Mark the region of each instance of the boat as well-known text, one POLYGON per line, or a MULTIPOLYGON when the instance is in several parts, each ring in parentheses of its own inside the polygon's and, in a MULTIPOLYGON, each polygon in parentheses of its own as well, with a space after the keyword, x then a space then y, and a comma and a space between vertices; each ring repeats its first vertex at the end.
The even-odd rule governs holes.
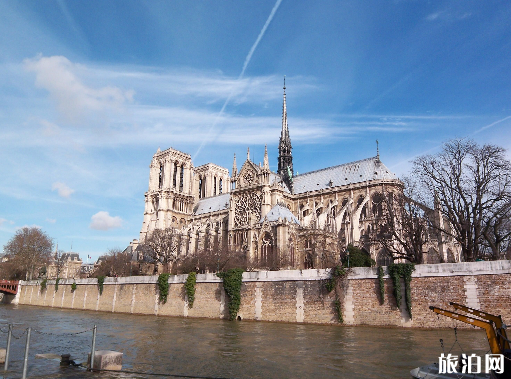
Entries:
MULTIPOLYGON (((482 369, 482 364, 478 367, 473 366, 469 368, 467 364, 463 371, 459 365, 453 365, 447 366, 446 362, 449 358, 450 354, 441 356, 438 363, 434 363, 429 365, 415 368, 409 372, 414 379, 449 379, 453 378, 460 379, 511 379, 511 351, 509 341, 506 332, 507 326, 503 322, 501 316, 497 316, 456 303, 450 302, 449 304, 456 310, 464 312, 463 314, 431 306, 430 309, 434 312, 441 315, 484 329, 490 346, 491 356, 493 367, 482 369), (442 367, 438 366, 442 363, 442 367)), ((465 356, 464 363, 471 363, 471 360, 465 356)), ((486 359, 481 360, 486 363, 486 359)))

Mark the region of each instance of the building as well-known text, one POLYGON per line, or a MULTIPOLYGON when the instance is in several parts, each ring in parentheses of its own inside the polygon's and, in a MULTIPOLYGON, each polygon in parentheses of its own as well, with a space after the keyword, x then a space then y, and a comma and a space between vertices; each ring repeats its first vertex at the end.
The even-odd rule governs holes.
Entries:
POLYGON ((59 257, 56 253, 52 258, 52 260, 47 267, 47 279, 66 278, 80 278, 81 268, 83 262, 80 258, 78 253, 69 252, 67 253, 62 253, 59 257))
MULTIPOLYGON (((357 245, 362 248, 378 262, 388 262, 388 255, 368 238, 381 213, 382 192, 402 192, 403 184, 382 162, 378 152, 376 156, 354 162, 334 166, 298 175, 294 174, 291 139, 287 115, 285 84, 284 85, 282 120, 277 172, 271 172, 266 147, 262 166, 251 161, 249 151, 239 170, 235 155, 231 173, 225 168, 212 163, 195 167, 189 154, 170 148, 163 151, 158 149, 150 164, 149 188, 145 195, 145 212, 140 237, 140 243, 155 229, 174 228, 176 235, 171 254, 178 256, 200 253, 208 249, 229 249, 243 251, 256 268, 318 268, 327 266, 336 261, 349 244, 357 245)), ((437 251, 447 261, 446 251, 437 251)))

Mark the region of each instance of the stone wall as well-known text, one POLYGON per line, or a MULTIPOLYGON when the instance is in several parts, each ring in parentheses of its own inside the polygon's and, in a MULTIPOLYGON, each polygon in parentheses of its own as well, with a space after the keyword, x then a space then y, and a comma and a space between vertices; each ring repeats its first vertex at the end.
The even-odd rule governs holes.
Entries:
MULTIPOLYGON (((440 317, 428 309, 432 305, 449 309, 449 301, 456 302, 503 316, 504 320, 511 322, 511 261, 482 262, 427 265, 416 266, 411 285, 413 319, 409 318, 403 299, 398 308, 393 293, 393 285, 390 278, 385 277, 385 298, 382 306, 379 300, 379 284, 375 268, 354 268, 349 274, 343 302, 343 315, 345 324, 436 328, 453 326, 455 321, 445 317, 440 317)), ((39 281, 21 282, 18 294, 13 301, 20 304, 125 313, 189 317, 226 318, 229 314, 221 279, 214 274, 197 275, 196 293, 193 308, 189 308, 184 288, 186 275, 170 276, 168 301, 164 305, 158 302, 157 276, 114 278, 105 278, 103 295, 99 293, 96 279, 61 279, 57 293, 54 288, 54 281, 48 280, 46 289, 42 291, 39 281), (73 292, 71 286, 74 281, 78 286, 73 292)), ((337 324, 334 306, 334 294, 325 290, 324 281, 330 277, 329 270, 283 270, 251 272, 244 273, 239 316, 243 319, 270 321, 337 324)))

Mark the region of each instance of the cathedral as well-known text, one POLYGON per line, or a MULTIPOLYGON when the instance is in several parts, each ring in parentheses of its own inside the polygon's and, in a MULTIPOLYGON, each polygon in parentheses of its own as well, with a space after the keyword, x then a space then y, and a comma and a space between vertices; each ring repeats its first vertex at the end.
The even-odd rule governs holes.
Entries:
POLYGON ((145 212, 140 237, 141 244, 154 229, 172 228, 178 237, 172 247, 172 254, 176 257, 200 253, 208 249, 226 249, 243 252, 248 262, 259 268, 277 269, 281 268, 298 269, 331 267, 350 244, 360 247, 379 264, 387 264, 391 258, 380 248, 370 241, 369 235, 376 222, 381 211, 382 193, 402 191, 403 184, 381 161, 379 155, 361 160, 296 175, 293 166, 292 147, 286 107, 286 88, 284 83, 282 119, 277 172, 271 172, 266 146, 262 165, 251 161, 249 151, 239 170, 235 155, 231 172, 226 168, 210 163, 195 167, 189 154, 170 148, 163 151, 159 149, 153 157, 150 165, 149 188, 145 195, 145 212))

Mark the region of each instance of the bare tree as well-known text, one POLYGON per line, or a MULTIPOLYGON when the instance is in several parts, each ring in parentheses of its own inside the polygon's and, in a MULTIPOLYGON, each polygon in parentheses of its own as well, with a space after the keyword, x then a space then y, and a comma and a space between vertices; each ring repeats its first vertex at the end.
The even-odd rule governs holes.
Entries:
POLYGON ((180 237, 173 228, 168 228, 164 229, 154 229, 138 247, 144 256, 154 263, 154 273, 158 273, 158 265, 162 265, 168 269, 169 264, 173 262, 177 259, 179 247, 179 241, 180 237))
POLYGON ((20 275, 20 279, 30 280, 35 277, 39 270, 45 266, 50 261, 53 244, 52 239, 45 233, 37 227, 24 227, 17 230, 15 234, 4 247, 4 250, 15 271, 20 275))
POLYGON ((199 273, 212 272, 219 272, 234 268, 240 268, 247 269, 247 262, 245 253, 238 250, 233 250, 226 247, 216 247, 218 248, 207 249, 199 251, 194 254, 179 257, 175 262, 173 270, 176 273, 188 273, 194 271, 199 273))
POLYGON ((120 248, 116 248, 112 249, 109 249, 108 253, 101 262, 98 268, 94 271, 94 276, 104 276, 117 277, 130 276, 132 273, 131 255, 124 253, 120 248))
POLYGON ((405 185, 403 192, 383 192, 380 198, 381 204, 374 204, 381 209, 377 216, 378 220, 370 235, 371 241, 379 245, 384 249, 395 259, 405 259, 413 263, 423 263, 423 248, 428 239, 428 228, 429 222, 427 208, 420 203, 412 199, 411 196, 416 190, 414 183, 410 180, 406 178, 403 180, 405 185))
POLYGON ((443 233, 453 238, 460 244, 464 261, 471 261, 484 256, 485 246, 490 247, 493 259, 498 259, 506 248, 506 241, 509 241, 511 231, 505 222, 509 217, 509 211, 511 195, 511 166, 509 161, 505 159, 505 149, 492 145, 479 146, 474 141, 463 139, 446 142, 441 152, 435 155, 421 156, 413 161, 413 175, 421 185, 426 198, 432 203, 437 199, 443 217, 447 222, 436 226, 443 233))

